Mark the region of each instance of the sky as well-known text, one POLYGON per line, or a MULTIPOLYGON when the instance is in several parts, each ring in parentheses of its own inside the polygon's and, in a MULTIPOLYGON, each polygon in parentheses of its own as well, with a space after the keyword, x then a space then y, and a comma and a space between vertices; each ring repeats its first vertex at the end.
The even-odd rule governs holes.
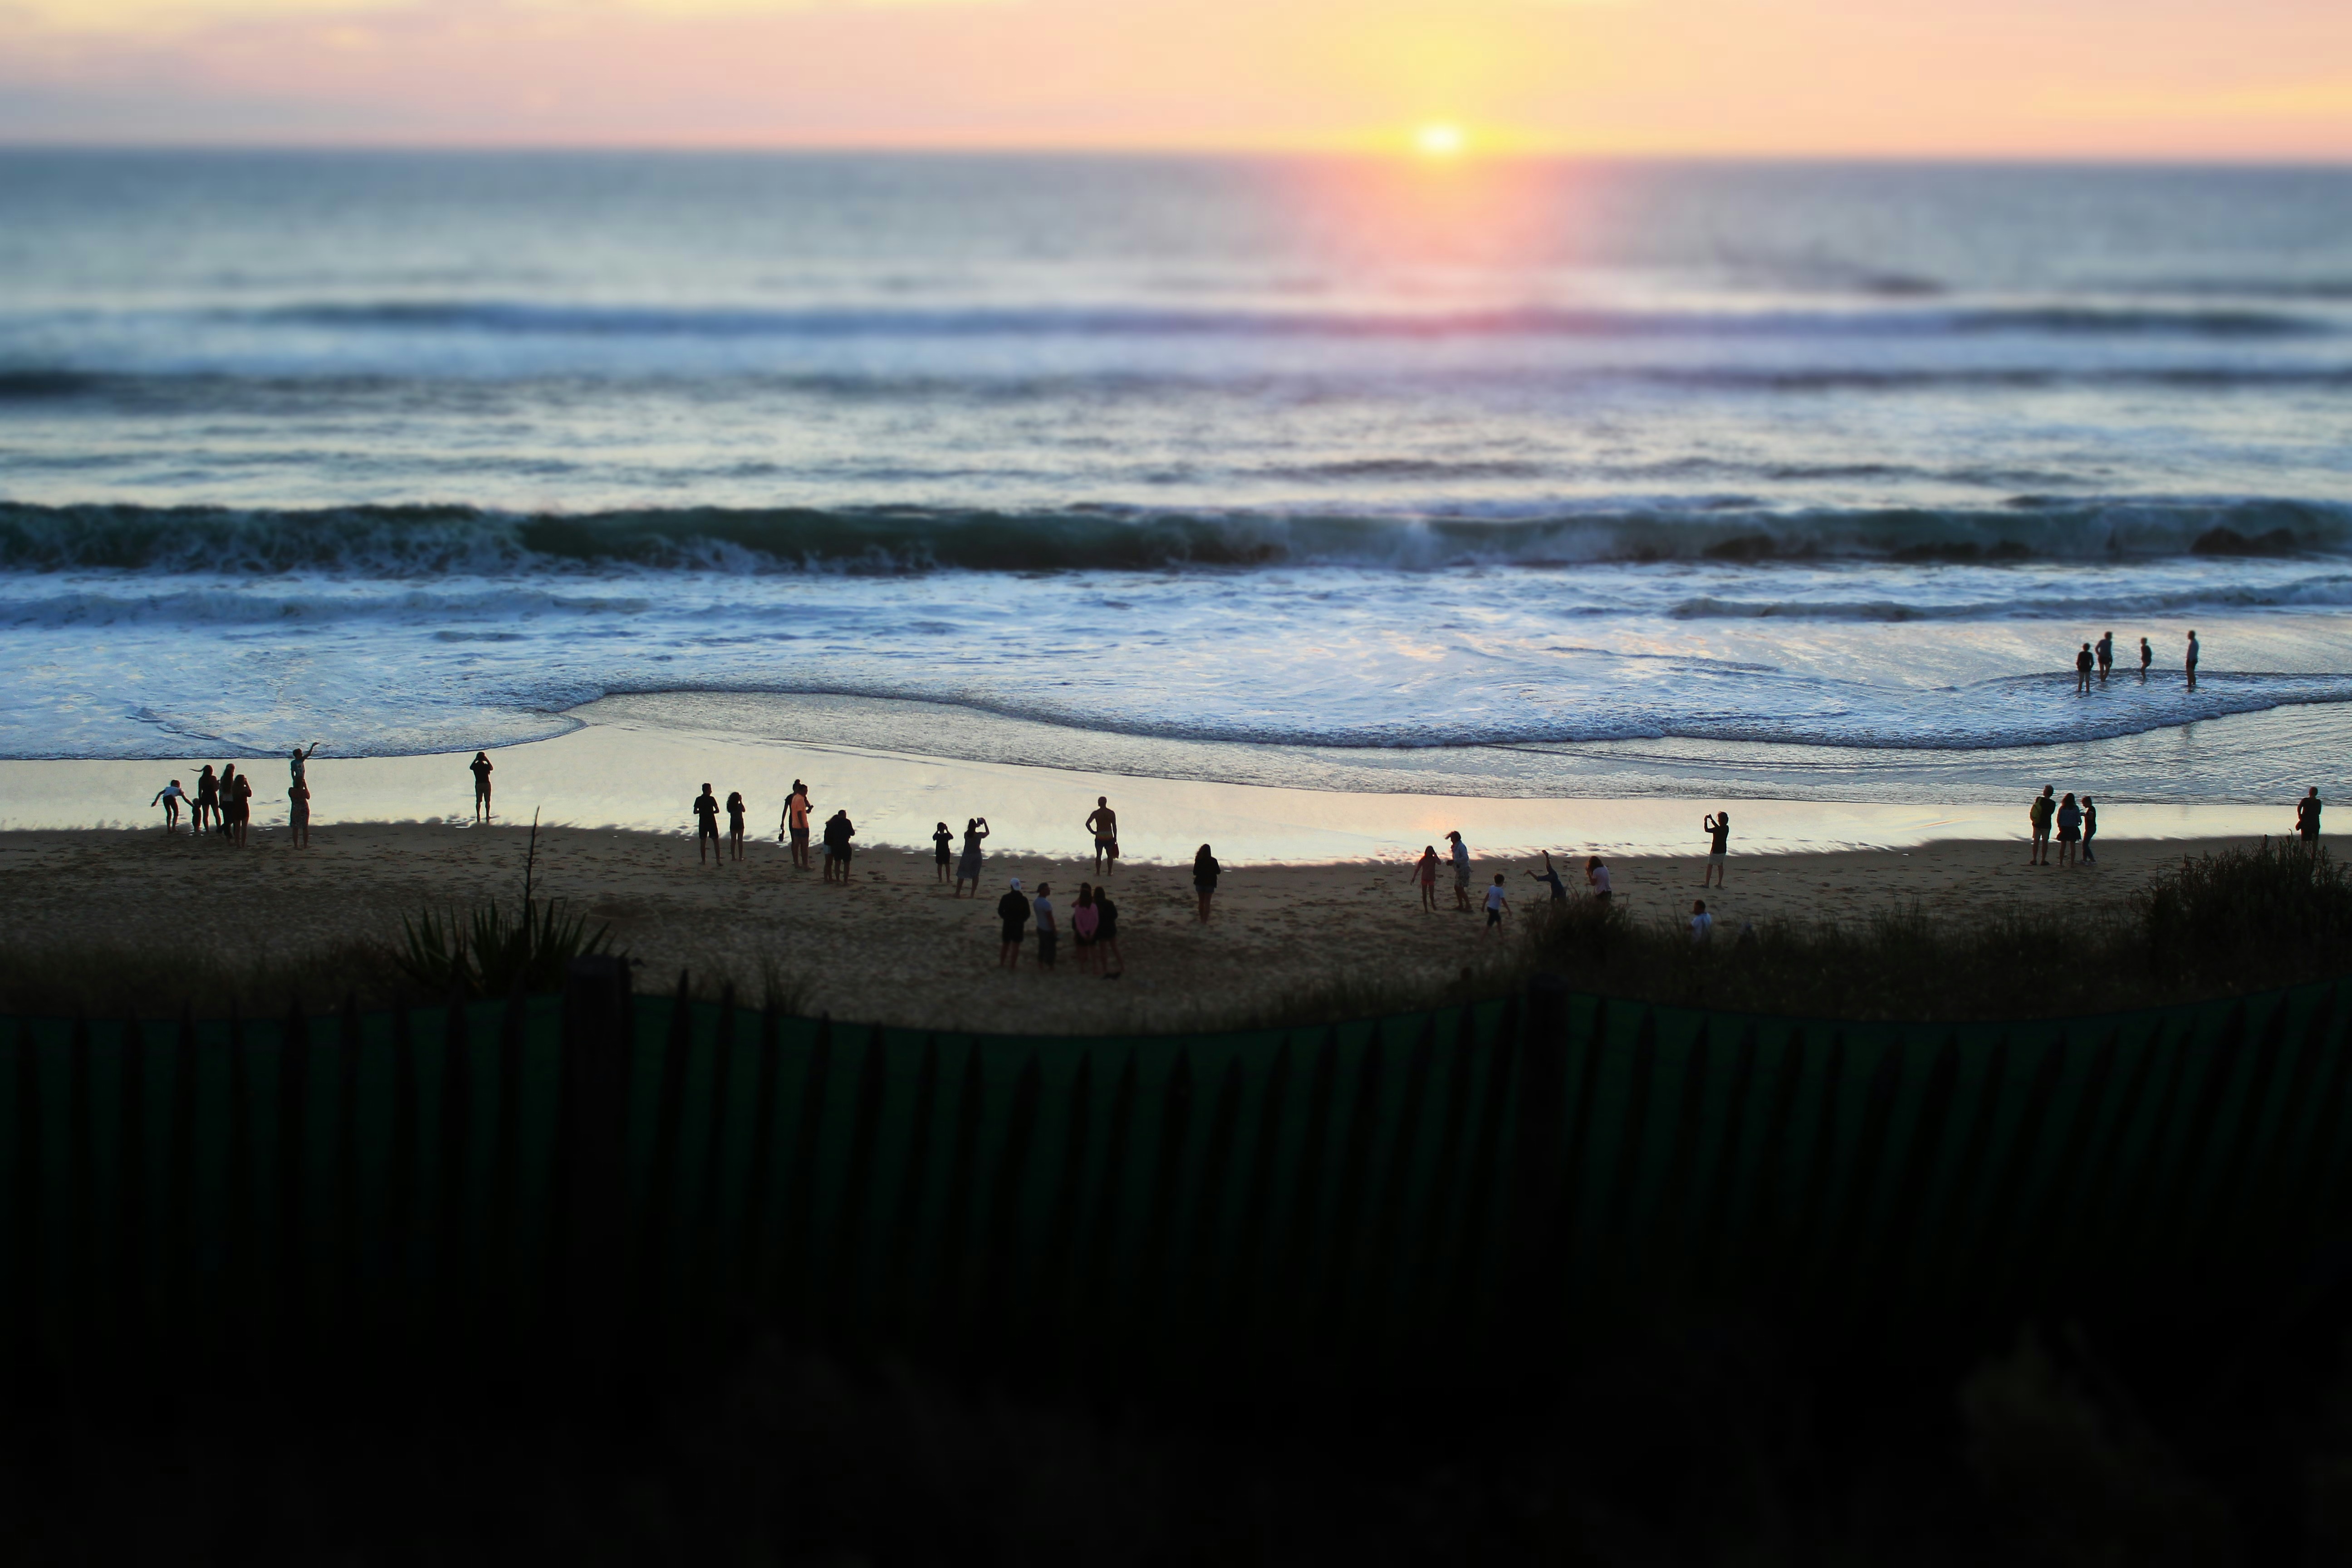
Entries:
POLYGON ((2352 0, 0 0, 0 142, 160 144, 553 145, 1406 151, 1430 124, 1458 125, 1468 153, 2294 160, 2352 160, 2352 0))

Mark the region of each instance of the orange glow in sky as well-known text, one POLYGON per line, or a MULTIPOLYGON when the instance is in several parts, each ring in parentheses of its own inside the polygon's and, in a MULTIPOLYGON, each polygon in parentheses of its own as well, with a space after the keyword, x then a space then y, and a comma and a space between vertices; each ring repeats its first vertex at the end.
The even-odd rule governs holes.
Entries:
POLYGON ((2352 5, 2311 0, 0 0, 0 140, 190 142, 1147 148, 1622 153, 2352 158, 2352 5))

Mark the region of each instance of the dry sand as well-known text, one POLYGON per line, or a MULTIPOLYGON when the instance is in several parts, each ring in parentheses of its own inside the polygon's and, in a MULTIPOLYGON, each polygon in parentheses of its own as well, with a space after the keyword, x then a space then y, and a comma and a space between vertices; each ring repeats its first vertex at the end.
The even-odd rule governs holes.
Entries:
MULTIPOLYGON (((538 888, 612 925, 618 945, 645 962, 640 989, 667 989, 682 966, 756 993, 770 970, 806 982, 806 1005, 840 1017, 913 1026, 1035 1032, 1104 1032, 1214 1026, 1335 978, 1444 981, 1498 946, 1483 935, 1483 915, 1453 912, 1450 877, 1441 876, 1439 914, 1423 913, 1403 862, 1260 867, 1228 863, 1209 925, 1196 924, 1188 868, 1139 867, 1114 876, 1127 974, 1115 982, 1077 972, 1066 914, 1088 863, 992 855, 979 899, 957 899, 935 879, 930 858, 890 850, 858 854, 847 889, 795 870, 773 839, 751 841, 744 862, 698 867, 690 837, 639 832, 556 828, 541 834, 538 888), (1061 968, 1039 973, 1030 942, 1017 974, 999 972, 995 902, 1012 876, 1051 883, 1066 921, 1061 968)), ((20 943, 37 948, 208 947, 239 959, 295 956, 341 940, 397 938, 404 913, 520 892, 526 830, 389 824, 318 827, 310 850, 290 848, 282 829, 257 829, 247 848, 154 830, 0 833, 0 862, 20 943)), ((1701 860, 1687 857, 1612 860, 1617 897, 1638 919, 1682 921, 1701 895, 1730 931, 1747 921, 1852 918, 1911 903, 1956 921, 2011 905, 2095 914, 2115 906, 2160 868, 2212 844, 2121 839, 2103 842, 2096 867, 2029 868, 2022 842, 1943 841, 1908 849, 1732 858, 1726 889, 1698 890, 1701 860)), ((1543 900, 1549 889, 1520 874, 1534 862, 1478 862, 1474 896, 1503 869, 1514 912, 1543 900)))

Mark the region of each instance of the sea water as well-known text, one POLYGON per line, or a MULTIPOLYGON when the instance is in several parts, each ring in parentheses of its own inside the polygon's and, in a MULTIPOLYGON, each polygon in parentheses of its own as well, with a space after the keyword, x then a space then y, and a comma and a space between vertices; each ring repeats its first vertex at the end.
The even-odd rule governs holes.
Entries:
POLYGON ((1317 787, 1575 796, 1712 788, 1830 800, 2007 792, 2060 754, 2093 785, 2151 800, 2249 801, 2341 776, 2352 673, 2352 172, 996 156, 0 153, 0 757, 90 759, 253 753, 320 740, 329 754, 388 756, 509 745, 566 732, 583 704, 626 697, 635 717, 926 752, 1317 787), (2076 697, 2075 651, 2112 630, 2117 675, 2076 697), (2205 650, 2194 693, 2181 667, 2190 628, 2205 650))

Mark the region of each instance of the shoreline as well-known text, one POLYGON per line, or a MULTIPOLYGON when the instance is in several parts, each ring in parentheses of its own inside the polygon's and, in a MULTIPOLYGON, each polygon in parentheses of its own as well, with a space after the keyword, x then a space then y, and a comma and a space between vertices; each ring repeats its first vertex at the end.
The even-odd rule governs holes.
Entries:
MULTIPOLYGON (((1702 815, 1732 810, 1735 855, 1908 848, 1953 840, 2022 840, 2027 800, 2044 778, 2069 788, 2078 759, 2053 756, 2004 802, 1987 790, 1935 800, 1759 797, 1772 779, 1669 778, 1685 788, 1593 795, 1463 794, 1452 790, 1337 789, 1087 768, 1083 756, 1026 762, 930 755, 918 750, 698 730, 648 721, 632 702, 611 699, 574 711, 584 722, 566 734, 494 752, 497 822, 527 826, 535 809, 552 826, 670 834, 691 832, 690 803, 703 782, 748 796, 751 834, 772 837, 792 779, 807 779, 821 820, 838 806, 850 810, 863 847, 925 850, 938 821, 960 837, 967 817, 989 817, 994 851, 1035 857, 1083 853, 1088 843, 1082 824, 1099 795, 1120 813, 1122 850, 1134 865, 1184 865, 1201 842, 1238 861, 1310 865, 1407 858, 1458 828, 1478 852, 1675 855, 1703 846, 1702 815)), ((170 777, 191 787, 203 757, 178 761, 0 761, 0 831, 161 828, 161 813, 147 804, 170 777)), ((470 752, 343 760, 324 750, 309 764, 315 825, 465 824, 471 814, 470 752)), ((2243 838, 2292 830, 2293 805, 2138 801, 2117 791, 2101 795, 2102 837, 2115 841, 2243 838)), ((286 822, 283 756, 252 759, 257 831, 286 822)), ((1576 778, 1575 759, 1559 757, 1555 777, 1576 778)))

